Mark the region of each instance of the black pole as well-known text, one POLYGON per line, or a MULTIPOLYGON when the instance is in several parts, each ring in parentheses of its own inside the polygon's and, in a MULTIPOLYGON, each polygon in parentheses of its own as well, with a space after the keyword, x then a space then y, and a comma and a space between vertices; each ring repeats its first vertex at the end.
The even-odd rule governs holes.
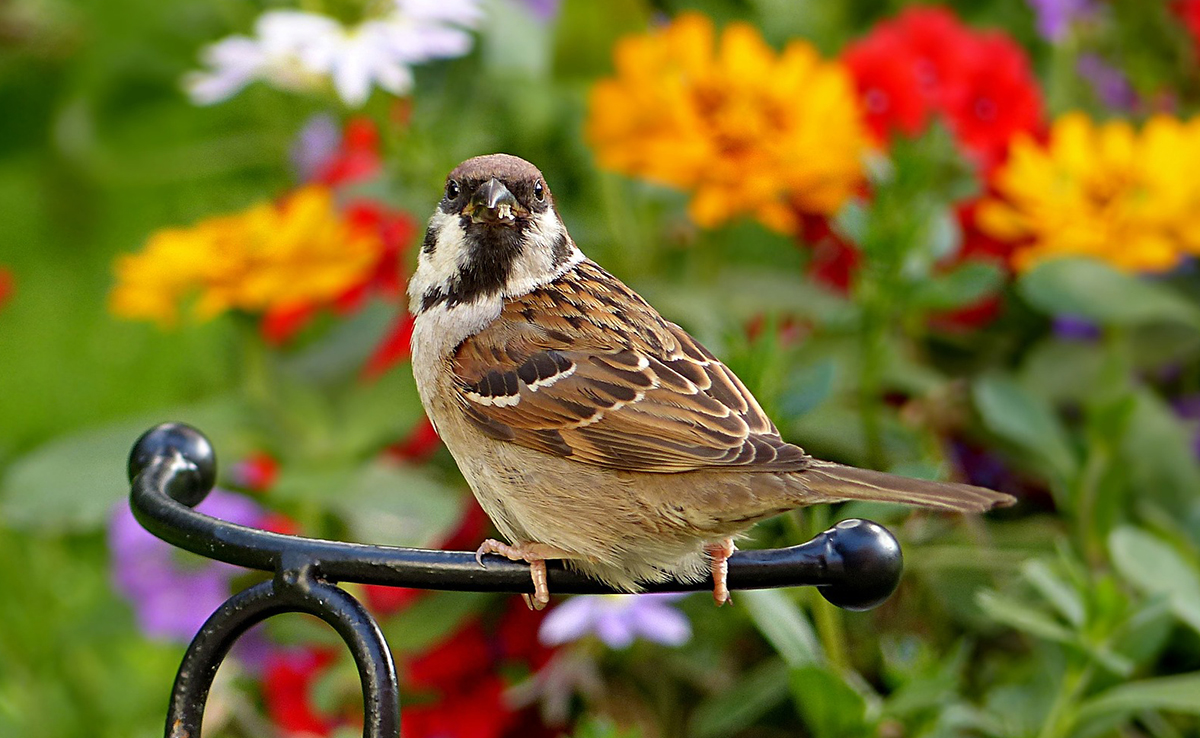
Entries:
MULTIPOLYGON (((173 689, 166 730, 167 738, 198 738, 208 692, 217 669, 237 638, 254 624, 282 612, 306 612, 321 618, 337 630, 355 657, 362 681, 365 711, 364 738, 396 736, 399 730, 399 690, 393 658, 376 622, 354 598, 334 583, 347 582, 432 589, 524 593, 533 591, 527 564, 489 555, 481 568, 472 553, 357 544, 266 532, 215 519, 191 509, 212 490, 216 477, 216 458, 210 442, 198 431, 184 424, 168 423, 151 428, 138 439, 130 455, 131 507, 136 519, 152 534, 176 546, 215 560, 275 573, 275 578, 235 595, 210 617, 188 648, 173 689)), ((831 603, 850 610, 867 610, 884 602, 898 586, 903 557, 897 541, 885 528, 869 520, 845 520, 803 544, 783 549, 737 552, 729 560, 728 583, 730 590, 813 585, 831 603)), ((615 590, 550 561, 547 572, 552 593, 611 593, 615 590)), ((649 591, 711 590, 712 578, 696 583, 669 581, 646 586, 649 591)))

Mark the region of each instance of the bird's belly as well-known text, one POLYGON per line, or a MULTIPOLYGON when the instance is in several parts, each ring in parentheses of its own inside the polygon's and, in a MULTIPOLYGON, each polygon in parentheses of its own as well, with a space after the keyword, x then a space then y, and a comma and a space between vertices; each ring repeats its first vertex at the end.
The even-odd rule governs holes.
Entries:
POLYGON ((488 438, 474 429, 454 408, 435 423, 481 506, 504 537, 513 542, 539 542, 567 552, 569 565, 621 589, 637 591, 639 582, 660 581, 670 576, 695 581, 707 571, 703 545, 740 533, 754 521, 739 518, 735 499, 729 519, 710 517, 712 494, 737 497, 745 486, 734 475, 646 474, 605 469, 488 438))

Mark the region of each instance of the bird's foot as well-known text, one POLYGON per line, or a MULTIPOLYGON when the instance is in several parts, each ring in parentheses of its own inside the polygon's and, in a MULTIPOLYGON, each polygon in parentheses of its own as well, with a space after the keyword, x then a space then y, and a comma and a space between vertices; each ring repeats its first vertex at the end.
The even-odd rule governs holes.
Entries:
POLYGON ((510 545, 494 539, 486 539, 476 551, 476 560, 481 566, 485 566, 482 558, 484 554, 498 554, 514 561, 524 561, 529 564, 534 590, 533 594, 521 594, 530 610, 542 610, 549 604, 549 594, 547 577, 546 560, 553 558, 569 558, 569 553, 545 544, 527 542, 510 545))
POLYGON ((727 585, 728 565, 728 558, 737 550, 732 538, 727 538, 719 542, 705 545, 705 550, 710 558, 712 578, 714 582, 713 595, 716 605, 721 606, 732 601, 727 585))

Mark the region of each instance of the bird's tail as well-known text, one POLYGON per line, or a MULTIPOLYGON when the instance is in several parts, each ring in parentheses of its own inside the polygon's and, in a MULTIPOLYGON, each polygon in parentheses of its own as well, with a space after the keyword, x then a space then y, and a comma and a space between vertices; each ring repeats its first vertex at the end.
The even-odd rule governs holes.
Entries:
POLYGON ((808 494, 826 501, 863 500, 899 503, 958 512, 982 512, 998 507, 1007 507, 1016 501, 1012 496, 985 488, 963 484, 923 480, 817 460, 813 460, 810 466, 798 475, 805 486, 808 494))

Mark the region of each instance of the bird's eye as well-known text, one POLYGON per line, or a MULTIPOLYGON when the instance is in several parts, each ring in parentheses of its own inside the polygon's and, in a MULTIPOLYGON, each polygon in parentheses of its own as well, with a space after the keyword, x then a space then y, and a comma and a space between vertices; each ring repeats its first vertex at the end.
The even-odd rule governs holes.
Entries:
POLYGON ((542 181, 540 179, 534 183, 533 192, 535 199, 539 202, 543 202, 545 198, 545 188, 542 181))
POLYGON ((454 180, 449 180, 446 185, 445 192, 446 199, 451 201, 455 200, 459 197, 460 191, 458 183, 454 180))

